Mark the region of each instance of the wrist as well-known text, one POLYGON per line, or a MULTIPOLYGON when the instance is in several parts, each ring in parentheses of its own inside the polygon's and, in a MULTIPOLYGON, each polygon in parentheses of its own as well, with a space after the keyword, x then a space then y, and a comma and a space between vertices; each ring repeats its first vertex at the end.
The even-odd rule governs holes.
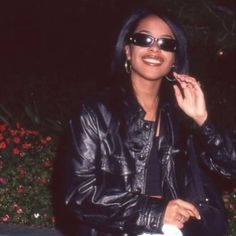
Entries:
POLYGON ((201 126, 204 124, 208 117, 208 114, 206 113, 203 115, 199 116, 195 118, 194 117, 194 121, 198 124, 196 125, 201 126))

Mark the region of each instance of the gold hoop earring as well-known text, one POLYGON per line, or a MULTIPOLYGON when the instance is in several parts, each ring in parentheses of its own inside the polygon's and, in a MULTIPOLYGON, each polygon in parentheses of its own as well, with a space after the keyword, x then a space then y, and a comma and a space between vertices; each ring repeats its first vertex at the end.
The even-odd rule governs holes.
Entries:
POLYGON ((131 73, 131 65, 128 59, 127 58, 124 65, 126 73, 129 74, 131 73))

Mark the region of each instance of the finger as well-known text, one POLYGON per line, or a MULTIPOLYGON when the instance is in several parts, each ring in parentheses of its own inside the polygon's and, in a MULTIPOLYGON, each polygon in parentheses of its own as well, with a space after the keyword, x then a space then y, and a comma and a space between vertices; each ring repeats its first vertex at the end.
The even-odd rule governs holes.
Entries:
POLYGON ((198 219, 200 219, 200 217, 201 219, 200 214, 197 208, 192 204, 188 202, 184 201, 180 199, 179 199, 177 200, 176 200, 178 205, 182 207, 190 213, 192 217, 194 217, 198 219))
POLYGON ((189 220, 190 216, 191 218, 191 213, 188 211, 184 209, 180 209, 179 212, 179 220, 183 223, 184 223, 189 220))
POLYGON ((167 219, 162 222, 165 224, 175 225, 177 228, 182 229, 184 227, 184 223, 183 223, 179 220, 176 218, 174 219, 167 219))
POLYGON ((173 73, 173 74, 176 78, 178 80, 182 80, 183 81, 195 83, 197 80, 195 78, 185 74, 181 74, 173 73))
POLYGON ((184 99, 182 94, 178 86, 176 85, 173 86, 176 99, 177 102, 179 106, 183 103, 183 99, 184 99))
POLYGON ((179 84, 182 89, 193 89, 194 88, 194 84, 192 83, 190 83, 184 80, 178 80, 179 84))
POLYGON ((183 224, 188 220, 185 216, 181 215, 179 215, 176 219, 181 223, 183 224))
POLYGON ((176 74, 175 72, 175 77, 177 81, 181 82, 185 82, 185 83, 193 85, 191 86, 195 88, 200 88, 200 83, 194 78, 187 75, 181 74, 176 74))

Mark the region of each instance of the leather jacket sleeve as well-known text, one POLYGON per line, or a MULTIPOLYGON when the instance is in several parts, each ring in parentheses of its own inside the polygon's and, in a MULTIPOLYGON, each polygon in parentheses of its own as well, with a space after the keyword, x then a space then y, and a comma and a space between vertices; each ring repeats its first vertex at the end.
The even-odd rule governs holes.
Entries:
POLYGON ((231 136, 225 132, 218 130, 208 119, 202 126, 198 128, 199 141, 198 145, 200 152, 200 156, 204 163, 212 170, 223 175, 228 178, 236 178, 236 140, 231 136))
MULTIPOLYGON (((99 162, 101 153, 100 146, 101 136, 99 123, 101 119, 99 117, 100 113, 94 110, 99 109, 86 105, 82 105, 78 119, 71 120, 69 123, 69 146, 66 158, 66 184, 65 203, 70 212, 80 221, 94 228, 107 232, 130 232, 134 233, 141 232, 151 232, 153 233, 160 232, 165 204, 160 200, 151 198, 145 195, 132 192, 122 187, 112 186, 107 187, 103 178, 108 178, 105 173, 99 173, 102 171, 99 167, 99 162)), ((118 176, 117 178, 126 178, 118 176)))

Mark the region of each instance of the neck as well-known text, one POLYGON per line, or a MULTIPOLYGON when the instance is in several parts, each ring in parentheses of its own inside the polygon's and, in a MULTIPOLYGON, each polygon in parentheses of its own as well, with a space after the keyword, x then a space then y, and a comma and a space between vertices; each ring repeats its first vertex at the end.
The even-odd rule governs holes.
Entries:
POLYGON ((145 103, 146 106, 152 105, 155 100, 159 97, 159 93, 161 84, 161 80, 152 81, 148 80, 135 79, 131 79, 133 88, 136 96, 141 105, 143 104, 141 103, 145 103))
POLYGON ((161 80, 162 79, 153 81, 141 79, 131 79, 133 88, 137 99, 140 104, 146 112, 145 119, 151 120, 155 120, 156 113, 159 100, 159 93, 161 84, 161 80))

